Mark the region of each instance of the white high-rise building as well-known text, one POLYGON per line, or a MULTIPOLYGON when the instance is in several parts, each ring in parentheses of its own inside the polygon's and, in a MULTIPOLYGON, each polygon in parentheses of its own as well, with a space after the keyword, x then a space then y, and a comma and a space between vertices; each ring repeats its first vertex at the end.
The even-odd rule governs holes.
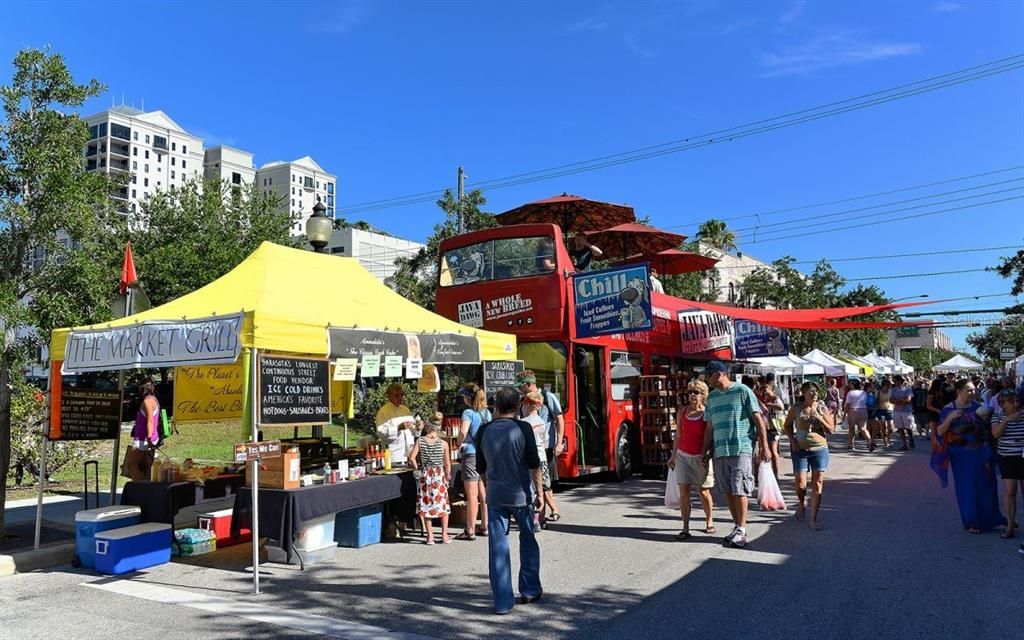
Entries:
POLYGON ((305 231, 305 222, 312 214, 314 205, 318 202, 323 202, 328 217, 333 219, 335 215, 336 176, 328 173, 314 160, 309 155, 291 162, 276 161, 265 164, 256 170, 256 184, 265 191, 274 193, 282 198, 282 206, 287 208, 295 221, 292 227, 292 235, 303 235, 305 231))
POLYGON ((234 186, 250 185, 254 182, 256 173, 253 163, 253 154, 248 152, 223 145, 219 145, 205 150, 204 169, 204 179, 209 180, 225 181, 234 186))
POLYGON ((150 194, 184 184, 187 180, 198 177, 203 167, 204 153, 202 139, 188 133, 162 111, 145 112, 126 106, 118 106, 84 118, 90 132, 90 137, 85 149, 86 168, 93 171, 112 172, 129 172, 133 174, 131 181, 115 197, 122 202, 120 210, 127 212, 150 194))
POLYGON ((377 232, 353 228, 335 229, 325 251, 333 255, 356 258, 364 268, 382 282, 396 271, 395 262, 398 258, 414 256, 424 245, 420 243, 377 232))

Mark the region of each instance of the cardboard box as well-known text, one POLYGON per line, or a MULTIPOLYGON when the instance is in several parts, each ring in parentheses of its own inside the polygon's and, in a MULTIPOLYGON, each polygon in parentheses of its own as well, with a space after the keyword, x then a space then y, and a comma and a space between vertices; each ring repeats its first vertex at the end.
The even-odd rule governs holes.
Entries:
MULTIPOLYGON (((300 487, 301 468, 299 451, 297 447, 288 447, 283 450, 281 457, 263 460, 259 473, 259 486, 268 488, 281 489, 294 489, 300 487)), ((246 468, 246 485, 251 487, 252 483, 251 475, 252 463, 247 463, 246 468)))

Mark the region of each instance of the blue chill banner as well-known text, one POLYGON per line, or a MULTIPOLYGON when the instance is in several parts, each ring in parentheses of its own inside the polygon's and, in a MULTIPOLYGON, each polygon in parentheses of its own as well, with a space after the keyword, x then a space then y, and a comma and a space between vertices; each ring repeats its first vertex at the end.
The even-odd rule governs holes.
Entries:
POLYGON ((735 337, 735 357, 739 359, 789 355, 789 338, 788 331, 766 326, 751 321, 738 319, 734 321, 735 337))
POLYGON ((575 315, 578 338, 650 330, 653 326, 650 292, 649 265, 643 264, 574 274, 572 281, 575 294, 575 315))

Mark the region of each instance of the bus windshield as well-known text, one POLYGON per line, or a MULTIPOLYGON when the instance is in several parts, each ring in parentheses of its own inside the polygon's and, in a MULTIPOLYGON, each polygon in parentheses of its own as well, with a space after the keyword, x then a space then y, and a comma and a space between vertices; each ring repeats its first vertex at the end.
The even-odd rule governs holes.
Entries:
POLYGON ((548 236, 533 236, 533 237, 493 239, 447 251, 441 256, 439 282, 442 287, 486 281, 509 279, 550 273, 555 270, 556 263, 553 239, 548 236))

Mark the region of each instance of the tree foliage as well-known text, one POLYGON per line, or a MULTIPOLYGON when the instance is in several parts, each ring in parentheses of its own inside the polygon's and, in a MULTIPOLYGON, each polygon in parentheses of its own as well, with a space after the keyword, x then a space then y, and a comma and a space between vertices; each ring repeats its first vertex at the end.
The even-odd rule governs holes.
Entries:
MULTIPOLYGON (((858 285, 844 292, 845 280, 825 259, 819 262, 811 274, 805 275, 793 268, 794 258, 787 256, 773 262, 770 267, 759 267, 742 282, 740 289, 741 306, 783 309, 848 307, 886 304, 890 301, 879 287, 858 285)), ((887 342, 884 330, 876 329, 818 331, 790 330, 790 350, 801 354, 816 348, 832 353, 846 351, 859 355, 885 346, 887 342)), ((891 312, 856 317, 857 321, 892 320, 896 316, 891 312)))
MULTIPOLYGON (((433 232, 426 242, 426 246, 410 257, 396 259, 396 272, 384 282, 401 295, 425 308, 431 310, 435 309, 436 271, 440 256, 440 242, 459 234, 459 203, 452 191, 448 190, 436 203, 445 216, 442 221, 434 226, 433 232)), ((481 210, 487 202, 481 190, 474 190, 464 194, 461 207, 466 232, 495 227, 497 224, 493 214, 481 210)))
MULTIPOLYGON (((11 83, 0 88, 4 116, 0 125, 0 476, 6 489, 0 495, 0 537, 3 533, 7 478, 11 463, 13 379, 30 359, 36 347, 47 340, 52 328, 103 321, 110 315, 109 301, 116 244, 111 241, 111 230, 124 229, 124 219, 115 213, 110 193, 119 186, 117 174, 86 173, 81 153, 90 135, 85 124, 74 111, 88 99, 99 95, 103 88, 96 80, 76 84, 61 55, 27 48, 16 55, 11 83)), ((31 425, 19 424, 21 430, 31 425)))
POLYGON ((279 196, 263 192, 254 185, 239 187, 215 181, 193 180, 178 188, 155 193, 145 200, 137 213, 133 215, 130 236, 140 281, 155 307, 202 287, 222 276, 239 264, 265 241, 294 246, 300 240, 289 236, 294 220, 285 208, 280 206, 279 196))
POLYGON ((911 349, 902 349, 900 353, 900 357, 903 362, 911 366, 917 371, 929 371, 936 366, 955 356, 956 352, 949 351, 930 347, 922 347, 911 349))
MULTIPOLYGON (((1012 280, 1011 293, 1016 296, 1024 294, 1024 250, 1020 250, 1015 255, 1003 258, 1002 261, 994 270, 1002 276, 1012 280)), ((1013 313, 1024 314, 1024 304, 1014 306, 1013 313)))
POLYGON ((972 333, 967 336, 966 341, 979 355, 983 357, 988 365, 1001 368, 1000 351, 1002 347, 1012 347, 1018 355, 1024 353, 1024 316, 1008 316, 1000 324, 987 327, 983 333, 972 333))
POLYGON ((724 221, 716 219, 710 219, 699 225, 696 237, 697 240, 724 252, 728 252, 737 248, 737 237, 735 233, 729 229, 727 225, 724 221))

